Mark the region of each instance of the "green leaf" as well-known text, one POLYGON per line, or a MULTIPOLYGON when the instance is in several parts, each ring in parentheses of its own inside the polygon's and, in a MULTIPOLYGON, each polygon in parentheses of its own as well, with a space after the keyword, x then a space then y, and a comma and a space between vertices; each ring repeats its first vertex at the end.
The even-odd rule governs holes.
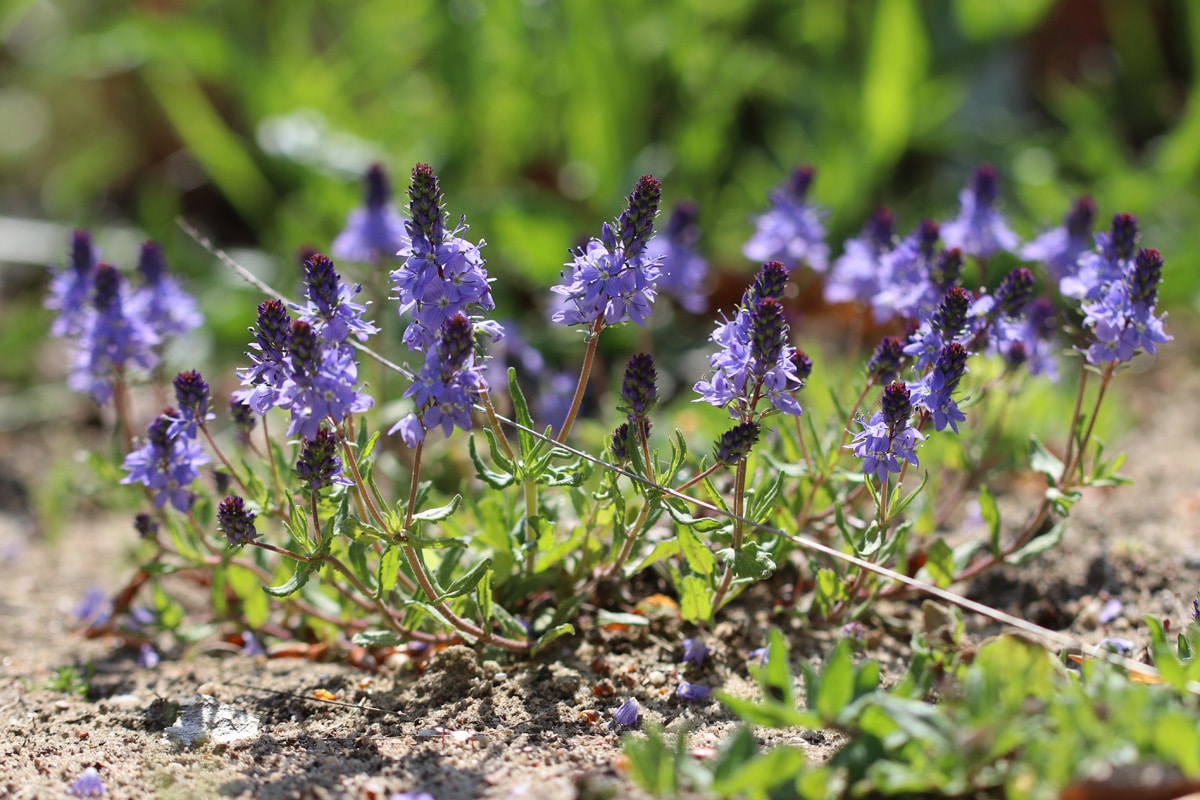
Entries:
POLYGON ((525 397, 517 380, 515 368, 511 367, 508 370, 508 379, 510 394, 515 420, 519 426, 517 430, 520 450, 523 459, 527 462, 536 457, 536 452, 539 448, 539 441, 526 429, 534 429, 534 423, 525 397))
POLYGON ((437 522, 445 519, 455 512, 461 504, 462 498, 461 494, 456 494, 448 504, 434 508, 425 510, 412 515, 413 521, 433 522, 437 522))
POLYGON ((669 539, 658 543, 651 552, 643 561, 634 568, 630 569, 627 565, 625 572, 627 577, 642 571, 653 564, 676 555, 680 552, 681 546, 678 539, 669 539))
POLYGON ((401 551, 400 547, 392 546, 387 546, 380 560, 378 583, 381 594, 392 591, 395 587, 398 579, 401 551))
POLYGON ((818 569, 815 575, 815 589, 813 599, 813 607, 823 616, 831 612, 836 604, 843 601, 847 598, 847 590, 845 584, 840 575, 831 568, 825 567, 818 569))
POLYGON ((462 597, 474 591, 484 575, 492 570, 492 561, 489 557, 476 564, 465 574, 453 582, 438 598, 438 602, 451 598, 462 597))
POLYGON ((724 548, 718 552, 717 556, 722 563, 731 567, 735 576, 740 579, 747 580, 761 580, 772 575, 777 567, 771 553, 756 542, 744 542, 740 551, 736 552, 731 548, 724 548))
POLYGON ((952 583, 955 573, 954 554, 953 549, 941 538, 937 538, 929 547, 927 551, 927 559, 924 568, 928 573, 933 584, 940 588, 945 588, 952 583))
POLYGON ((678 540, 684 557, 692 571, 710 577, 716 569, 716 558, 712 551, 700 541, 695 532, 689 526, 678 529, 678 540))
POLYGON ((321 562, 317 561, 310 562, 297 562, 295 571, 291 579, 281 585, 272 587, 262 587, 266 593, 275 597, 284 598, 294 593, 306 584, 310 576, 319 566, 321 562))
POLYGON ((1066 527, 1066 521, 1060 521, 1047 532, 1036 537, 1005 559, 1005 563, 1021 566, 1027 563, 1043 553, 1055 547, 1060 543, 1066 527))
POLYGON ((678 507, 683 503, 677 498, 664 498, 663 504, 669 514, 675 522, 689 527, 699 533, 706 533, 727 526, 728 521, 719 517, 712 516, 708 517, 695 517, 678 507))
POLYGON ((384 647, 392 647, 403 645, 407 640, 392 630, 369 630, 355 634, 352 638, 352 642, 356 645, 369 648, 384 647))
POLYGON ((561 624, 552 628, 540 636, 534 644, 531 650, 531 655, 535 655, 555 640, 564 636, 574 635, 575 630, 572 624, 561 624))
POLYGON ((808 707, 817 712, 827 725, 835 724, 842 710, 847 707, 854 698, 856 679, 856 672, 851 656, 849 639, 841 639, 825 662, 816 696, 808 695, 808 707))
MULTIPOLYGON (((475 438, 473 434, 468 441, 469 455, 475 467, 477 477, 493 489, 503 489, 509 486, 515 481, 515 477, 510 473, 502 473, 491 470, 482 460, 477 451, 475 444, 475 438)), ((487 428, 483 429, 493 447, 493 457, 499 464, 500 460, 499 453, 495 451, 494 434, 487 428)))
POLYGON ((617 624, 622 625, 640 627, 645 627, 649 625, 649 619, 642 615, 631 613, 614 612, 605 609, 601 609, 597 612, 596 621, 596 625, 600 627, 617 624))
POLYGON ((367 461, 373 452, 381 435, 381 431, 375 431, 365 443, 361 443, 362 436, 366 431, 365 425, 360 433, 360 442, 358 446, 359 451, 356 460, 360 470, 365 467, 367 461))
POLYGON ((680 606, 681 615, 686 622, 697 622, 708 620, 711 616, 713 611, 711 602, 709 582, 696 575, 688 575, 683 577, 679 587, 681 601, 680 606))
MULTIPOLYGON (((928 471, 925 471, 921 482, 918 487, 898 501, 894 500, 889 503, 888 519, 893 519, 903 513, 915 499, 924 489, 928 483, 930 475, 928 471)), ((896 485, 894 492, 894 496, 899 494, 900 486, 896 485)))
POLYGON ((1033 470, 1044 475, 1048 486, 1054 486, 1062 476, 1064 468, 1063 462, 1056 457, 1035 437, 1030 437, 1031 457, 1031 466, 1033 470))
POLYGON ((999 557, 1001 552, 1001 519, 999 510, 995 499, 986 485, 981 485, 979 495, 979 501, 981 517, 988 526, 989 534, 989 544, 991 552, 994 557, 999 557))
POLYGON ((492 577, 495 571, 489 571, 484 574, 477 587, 476 597, 481 619, 481 627, 485 630, 491 630, 492 626, 494 599, 492 584, 492 577))

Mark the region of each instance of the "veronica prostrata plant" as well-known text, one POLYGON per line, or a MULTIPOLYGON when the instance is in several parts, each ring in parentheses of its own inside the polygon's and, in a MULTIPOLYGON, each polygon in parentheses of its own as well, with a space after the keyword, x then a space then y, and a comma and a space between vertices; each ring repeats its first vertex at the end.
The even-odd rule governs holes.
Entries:
MULTIPOLYGON (((571 255, 546 303, 553 323, 583 334, 575 380, 552 372, 515 323, 498 323, 482 242, 468 239, 465 217, 453 224, 435 171, 420 163, 411 171, 406 219, 394 209, 383 168, 368 171, 366 201, 332 245, 342 264, 316 252, 304 260, 304 296, 292 300, 264 284, 236 391, 221 401, 192 364, 173 379, 175 400, 133 437, 129 396, 141 382, 163 380, 163 344, 198 325, 195 304, 165 271, 160 251, 147 245, 134 280, 100 260, 85 231, 73 234, 67 266, 54 274, 47 305, 59 313, 51 332, 68 340, 75 353, 70 385, 115 408, 126 433, 120 481, 146 493, 136 528, 146 544, 147 566, 113 609, 126 612, 141 585, 152 585, 159 624, 179 626, 180 614, 164 587, 172 573, 211 575, 213 614, 250 629, 290 630, 377 646, 459 639, 516 652, 532 651, 569 632, 586 604, 635 605, 628 578, 653 569, 673 585, 684 619, 706 625, 739 593, 786 567, 796 575, 780 606, 816 625, 842 624, 869 610, 874 598, 963 581, 999 564, 1024 562, 1053 545, 1082 487, 1121 482, 1095 436, 1096 418, 1112 379, 1130 360, 1169 341, 1156 303, 1163 256, 1138 245, 1137 219, 1121 213, 1089 243, 1096 205, 1081 198, 1057 227, 1022 245, 1002 212, 998 173, 987 165, 975 171, 951 220, 921 219, 907 236, 896 235, 896 213, 881 208, 831 261, 810 167, 799 167, 771 196, 744 250, 758 265, 735 307, 718 310, 703 374, 688 376, 692 392, 663 393, 663 364, 649 351, 630 355, 609 399, 594 396, 600 337, 612 326, 646 326, 661 292, 689 311, 702 308, 695 207, 679 205, 662 238, 654 235, 663 188, 653 176, 639 178, 617 216, 571 255), (1064 346, 1079 365, 1078 395, 1057 451, 1032 439, 1028 455, 1047 488, 1023 524, 1005 528, 983 477, 1021 465, 994 456, 1000 415, 1030 382, 1059 379, 1064 346), (818 272, 828 302, 854 304, 879 337, 854 371, 815 362, 798 344, 807 324, 791 300, 795 273, 818 272), (394 306, 377 324, 350 273, 367 277, 385 268, 394 306), (968 502, 977 504, 987 536, 955 548, 946 543, 968 502), (363 377, 363 362, 406 381, 404 390, 381 395, 363 377), (668 423, 673 409, 697 419, 685 431, 668 423), (517 377, 521 371, 541 386, 527 399, 517 377)), ((679 697, 694 701, 708 689, 690 684, 679 697)))

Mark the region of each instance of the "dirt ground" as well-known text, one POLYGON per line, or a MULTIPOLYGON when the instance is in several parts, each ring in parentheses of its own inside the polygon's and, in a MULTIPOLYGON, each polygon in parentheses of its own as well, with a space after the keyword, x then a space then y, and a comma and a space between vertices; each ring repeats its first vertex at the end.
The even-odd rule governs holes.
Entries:
MULTIPOLYGON (((402 658, 378 674, 337 662, 249 656, 218 640, 168 648, 155 668, 136 666, 137 652, 112 639, 85 639, 73 632, 74 609, 92 584, 111 591, 121 584, 127 520, 85 519, 68 527, 55 547, 44 543, 9 502, 0 522, 0 798, 60 798, 87 766, 95 766, 113 798, 345 798, 382 800, 394 792, 428 792, 435 798, 591 798, 608 786, 621 797, 640 797, 621 771, 619 734, 609 727, 612 710, 629 696, 639 699, 644 719, 662 722, 670 731, 688 725, 696 748, 715 747, 736 723, 715 699, 685 705, 673 695, 679 677, 735 692, 752 692, 746 665, 770 623, 790 625, 749 604, 731 611, 706 638, 713 650, 703 668, 681 672, 682 637, 692 633, 667 620, 633 632, 585 630, 531 663, 480 662, 473 651, 457 646, 434 655, 420 668, 402 658), (200 692, 258 718, 258 734, 245 743, 177 747, 164 733, 167 703, 186 703, 200 692), (61 667, 95 668, 84 696, 48 688, 61 667)), ((972 596, 1092 642, 1109 635, 1144 644, 1144 615, 1183 621, 1200 582, 1200 376, 1185 347, 1171 347, 1160 362, 1143 364, 1119 381, 1133 428, 1109 449, 1128 453, 1125 471, 1138 485, 1088 493, 1060 549, 1024 569, 991 573, 965 589, 972 596), (1106 601, 1121 601, 1115 619, 1100 623, 1106 601)), ((762 732, 763 742, 791 741, 822 759, 839 744, 831 733, 787 730, 762 732)), ((796 657, 819 657, 830 640, 791 624, 796 657)), ((903 646, 885 635, 872 654, 894 670, 902 669, 903 646)), ((0 449, 0 463, 14 455, 0 449)))

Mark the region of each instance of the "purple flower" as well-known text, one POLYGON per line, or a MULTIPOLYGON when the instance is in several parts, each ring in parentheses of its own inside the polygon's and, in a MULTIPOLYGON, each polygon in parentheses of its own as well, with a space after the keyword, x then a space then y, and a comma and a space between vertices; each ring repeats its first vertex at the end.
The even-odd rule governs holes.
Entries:
POLYGON ((1102 625, 1106 625, 1112 622, 1119 617, 1123 610, 1123 605, 1119 599, 1115 598, 1110 598, 1105 604, 1097 616, 1097 621, 1102 625))
POLYGON ((1131 265, 1127 265, 1120 278, 1106 285, 1105 290, 1097 300, 1083 303, 1084 318, 1083 325, 1092 334, 1093 342, 1086 352, 1088 363, 1128 362, 1139 351, 1156 354, 1157 346, 1173 339, 1164 331, 1163 322, 1165 315, 1156 315, 1157 286, 1161 279, 1162 258, 1157 250, 1141 249, 1131 265))
POLYGON ((470 414, 477 396, 488 390, 488 386, 474 360, 475 336, 471 322, 460 313, 442 323, 436 348, 427 353, 424 366, 404 395, 412 398, 417 408, 415 412, 404 417, 389 430, 389 434, 399 431, 406 446, 413 447, 423 441, 425 432, 441 425, 444 435, 449 436, 455 426, 468 431, 472 426, 470 414))
POLYGON ((1192 610, 1190 616, 1193 623, 1200 623, 1200 594, 1192 602, 1192 610))
POLYGON ((867 364, 867 374, 875 383, 890 383, 897 376, 906 358, 904 354, 904 343, 898 337, 890 336, 885 336, 880 342, 867 364))
POLYGON ((968 318, 973 309, 972 299, 969 292, 960 287, 954 287, 946 293, 936 311, 911 334, 903 352, 907 355, 916 359, 915 366, 917 370, 925 370, 938 357, 946 343, 968 341, 974 334, 973 330, 968 329, 968 318))
POLYGON ((245 389, 234 392, 233 399, 246 404, 257 414, 264 414, 278 403, 280 392, 288 379, 289 366, 286 360, 287 343, 291 320, 283 301, 271 298, 258 306, 257 323, 254 329, 255 339, 249 346, 254 352, 247 353, 252 362, 251 368, 238 368, 238 375, 245 389))
POLYGON ((1046 298, 1036 298, 1031 302, 1022 316, 1016 319, 998 319, 993 322, 988 345, 989 352, 999 353, 1010 367, 1025 366, 1031 375, 1043 375, 1056 382, 1058 378, 1058 367, 1055 355, 1058 349, 1054 339, 1057 328, 1054 305, 1046 298))
POLYGON ((127 455, 122 467, 128 474, 119 482, 124 484, 141 483, 155 492, 155 507, 162 508, 168 501, 177 510, 184 513, 190 510, 194 497, 188 487, 200 476, 198 466, 207 463, 209 459, 198 442, 183 431, 174 431, 179 415, 175 409, 166 409, 148 427, 144 444, 127 455))
MULTIPOLYGON (((494 308, 489 279, 480 250, 484 243, 474 244, 459 236, 468 228, 463 221, 447 235, 441 194, 437 179, 428 165, 419 163, 414 167, 409 191, 411 220, 407 224, 410 236, 397 253, 404 263, 390 274, 402 315, 411 312, 413 320, 404 333, 403 341, 411 351, 426 352, 435 346, 439 329, 446 320, 461 312, 469 318, 479 310, 488 311, 494 308)), ((479 325, 494 341, 503 334, 499 325, 479 325)))
POLYGON ((229 411, 230 417, 236 429, 239 440, 243 445, 249 443, 251 433, 257 423, 253 410, 248 403, 238 399, 236 395, 229 398, 229 411))
POLYGON ((761 647, 753 650, 748 653, 748 657, 758 661, 759 666, 765 666, 769 661, 769 647, 761 647))
POLYGON ((804 263, 818 273, 826 272, 830 248, 824 243, 825 231, 822 221, 825 211, 809 202, 807 198, 815 173, 811 166, 802 166, 795 169, 789 179, 769 193, 770 209, 755 219, 755 231, 743 248, 744 257, 756 262, 779 261, 790 270, 804 263))
POLYGON ((622 404, 617 407, 628 414, 631 419, 635 418, 644 419, 659 400, 656 385, 657 375, 652 356, 644 353, 632 355, 628 360, 621 391, 622 404))
POLYGON ((1066 296, 1082 300, 1099 300, 1112 284, 1120 282, 1125 274, 1130 271, 1139 234, 1137 217, 1127 213, 1114 215, 1109 232, 1095 234, 1095 249, 1080 256, 1073 268, 1062 277, 1059 284, 1061 293, 1066 296))
POLYGON ((160 655, 153 646, 149 642, 141 644, 138 654, 135 660, 135 665, 140 668, 147 669, 153 669, 158 666, 161 660, 160 655))
POLYGON ((683 640, 683 647, 684 651, 682 661, 688 663, 690 663, 697 667, 701 667, 710 650, 702 639, 698 638, 687 638, 683 640))
POLYGON ((879 257, 878 289, 870 301, 876 322, 884 322, 897 317, 924 321, 932 312, 948 287, 933 284, 932 276, 947 271, 938 267, 941 227, 933 220, 923 220, 914 231, 894 248, 879 257))
POLYGON ((1000 251, 1015 253, 1020 244, 1018 237, 1009 228, 1003 216, 995 207, 999 197, 998 175, 994 167, 985 163, 975 170, 971 183, 960 194, 960 212, 956 219, 942 225, 942 237, 947 247, 957 247, 967 255, 979 258, 986 258, 1000 251))
POLYGON ((883 272, 882 257, 894 248, 894 218, 890 209, 880 207, 865 225, 858 236, 847 240, 844 245, 844 253, 835 260, 827 277, 824 289, 824 299, 829 303, 857 302, 863 304, 869 304, 882 287, 880 281, 883 272))
POLYGON ((52 324, 50 332, 53 337, 76 336, 82 332, 85 313, 92 291, 92 276, 98 261, 98 254, 92 243, 90 233, 85 230, 76 230, 72 235, 69 259, 66 268, 53 271, 45 307, 57 311, 58 315, 52 324))
POLYGON ((70 795, 81 798, 105 796, 107 793, 96 767, 87 767, 79 778, 75 780, 67 790, 70 795))
POLYGON ((351 300, 361 291, 361 284, 344 284, 332 261, 318 253, 304 260, 307 306, 294 308, 301 314, 300 318, 312 325, 322 339, 332 344, 340 344, 351 336, 362 342, 380 329, 362 318, 366 307, 351 300))
POLYGON ((1122 638, 1111 637, 1102 639, 1098 644, 1097 649, 1106 650, 1121 656, 1128 656, 1132 654, 1136 646, 1132 641, 1122 638))
POLYGON ((342 476, 342 461, 337 454, 339 443, 338 436, 322 426, 314 439, 304 442, 299 459, 296 464, 296 471, 309 492, 318 492, 323 488, 334 483, 342 485, 352 485, 351 481, 342 476))
POLYGON ((68 378, 68 386, 76 391, 89 393, 97 403, 103 405, 112 397, 114 383, 125 378, 131 368, 137 367, 148 371, 157 364, 158 358, 153 349, 161 340, 141 318, 126 311, 123 300, 123 279, 115 267, 101 263, 92 274, 92 306, 85 312, 80 324, 80 329, 72 372, 68 378))
POLYGON ((686 702, 693 702, 703 700, 709 697, 711 690, 708 686, 681 681, 676 690, 677 697, 686 702))
POLYGON ((111 615, 111 604, 106 593, 98 586, 90 586, 77 604, 73 612, 77 621, 88 626, 98 626, 107 621, 111 615))
POLYGON ((1079 258, 1092 247, 1092 229, 1097 208, 1093 200, 1087 196, 1077 199, 1065 219, 1063 225, 1046 231, 1021 248, 1020 257, 1025 260, 1044 264, 1052 282, 1057 284, 1067 275, 1072 273, 1079 258))
POLYGON ((889 474, 900 474, 903 461, 915 466, 920 465, 914 449, 925 439, 924 435, 909 425, 913 406, 909 389, 902 381, 893 381, 884 391, 881 407, 868 421, 860 415, 856 420, 864 429, 856 433, 848 446, 856 457, 864 460, 864 474, 876 476, 881 483, 885 482, 889 474))
POLYGON ((365 175, 365 207, 351 211, 344 228, 331 245, 331 253, 340 260, 367 263, 380 263, 394 257, 405 245, 408 239, 404 220, 391 204, 392 190, 386 173, 381 164, 372 164, 365 175))
POLYGON ((181 433, 192 439, 197 436, 197 427, 202 426, 209 420, 215 419, 215 415, 209 411, 210 388, 199 372, 192 370, 178 373, 173 382, 177 404, 180 415, 175 425, 174 433, 181 433))
POLYGON ((194 298, 183 290, 178 281, 167 273, 165 261, 161 248, 156 242, 148 241, 141 246, 138 269, 142 284, 132 293, 129 302, 129 314, 137 317, 152 330, 160 341, 172 336, 180 336, 191 332, 203 324, 203 317, 194 298))
POLYGON ((696 383, 693 388, 701 397, 697 400, 728 409, 731 415, 745 419, 755 412, 758 400, 764 394, 777 410, 797 417, 803 412, 793 393, 803 386, 797 374, 794 348, 788 343, 789 327, 784 317, 783 309, 776 297, 768 293, 776 291, 774 274, 783 270, 779 262, 770 262, 760 272, 759 277, 743 296, 743 302, 732 320, 727 320, 718 326, 710 338, 721 347, 708 362, 713 371, 712 376, 696 383))
POLYGON ((658 258, 647 251, 647 243, 653 234, 653 223, 661 194, 661 184, 653 176, 647 175, 641 178, 629 196, 626 209, 614 223, 602 225, 600 238, 591 240, 562 271, 560 284, 551 290, 565 299, 562 305, 551 317, 554 322, 569 326, 582 324, 593 325, 599 318, 606 327, 628 321, 642 326, 648 316, 656 294, 655 286, 660 274, 658 258))
POLYGON ((713 456, 715 462, 727 465, 733 465, 746 458, 753 447, 758 441, 761 430, 760 424, 756 422, 740 422, 721 435, 715 444, 713 456))
POLYGON ((866 628, 860 623, 856 621, 852 621, 843 625, 840 630, 841 637, 850 639, 855 642, 862 642, 866 634, 866 628))
POLYGON ((426 792, 399 792, 389 796, 388 800, 435 800, 435 798, 430 794, 426 792))
POLYGON ((146 513, 138 513, 134 519, 134 527, 140 538, 148 540, 153 540, 157 537, 160 525, 158 521, 146 513))
POLYGON ((217 515, 219 530, 225 535, 229 545, 235 547, 244 545, 253 541, 259 536, 254 523, 256 517, 255 513, 246 508, 244 500, 240 497, 235 495, 229 495, 219 504, 217 515))
POLYGON ((323 420, 330 419, 337 425, 352 414, 364 412, 373 406, 373 398, 357 390, 357 365, 352 348, 334 346, 320 340, 311 325, 301 319, 292 322, 287 340, 287 363, 290 368, 286 381, 280 389, 277 404, 281 408, 289 411, 291 420, 287 433, 291 436, 298 435, 307 441, 316 438, 323 420))
POLYGON ((952 342, 943 347, 932 370, 917 382, 908 385, 913 405, 923 409, 932 416, 936 431, 943 431, 948 425, 957 435, 958 423, 965 420, 965 415, 959 409, 952 396, 966 371, 965 367, 969 352, 959 342, 952 342))
POLYGON ((636 699, 630 698, 613 711, 613 724, 625 727, 636 727, 640 721, 639 705, 636 699))
POLYGON ((703 286, 708 270, 708 263, 695 251, 700 237, 696 222, 697 210, 693 203, 683 202, 676 206, 662 234, 649 240, 646 245, 647 259, 659 262, 660 274, 656 287, 658 291, 674 297, 681 307, 692 313, 702 313, 707 306, 707 294, 703 286))
POLYGON ((623 464, 629 459, 629 447, 631 443, 631 429, 629 423, 622 423, 613 432, 610 438, 609 445, 609 451, 614 461, 619 465, 623 464))
POLYGON ((249 657, 257 657, 266 655, 265 649, 258 638, 252 631, 247 630, 242 632, 242 654, 249 657))

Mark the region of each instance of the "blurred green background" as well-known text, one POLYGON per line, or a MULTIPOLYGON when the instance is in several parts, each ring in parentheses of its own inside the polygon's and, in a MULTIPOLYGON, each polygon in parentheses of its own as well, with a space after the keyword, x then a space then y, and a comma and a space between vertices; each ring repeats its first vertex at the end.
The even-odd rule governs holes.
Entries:
MULTIPOLYGON (((14 268, 63 261, 69 227, 128 225, 164 242, 174 267, 191 277, 219 331, 240 342, 254 309, 227 302, 231 280, 174 223, 182 214, 222 245, 262 254, 255 263, 271 278, 303 244, 325 249, 360 198, 360 174, 373 160, 388 164, 402 193, 413 162, 429 161, 439 174, 452 216, 467 214, 473 237, 482 237, 502 305, 545 296, 571 247, 617 213, 637 176, 650 171, 663 179, 666 204, 689 197, 700 205, 704 252, 717 269, 742 281, 754 269, 739 253, 768 192, 798 162, 818 167, 814 198, 826 207, 833 253, 879 203, 894 206, 903 233, 924 216, 949 217, 974 164, 992 161, 1003 175, 1006 207, 1023 238, 1060 221, 1073 197, 1088 192, 1099 202, 1102 225, 1115 211, 1132 211, 1144 221, 1143 243, 1166 254, 1165 301, 1179 307, 1197 302, 1200 244, 1190 233, 1200 210, 1200 64, 1200 3, 1126 0, 854 0, 412 0, 227 2, 223 0, 8 0, 0 12, 1 261, 8 263, 9 297, 42 289, 14 268)), ((11 353, 40 311, 35 303, 7 304, 0 345, 11 353)), ((113 260, 134 249, 101 232, 99 241, 113 260)), ((21 372, 13 355, 0 378, 21 372)))

